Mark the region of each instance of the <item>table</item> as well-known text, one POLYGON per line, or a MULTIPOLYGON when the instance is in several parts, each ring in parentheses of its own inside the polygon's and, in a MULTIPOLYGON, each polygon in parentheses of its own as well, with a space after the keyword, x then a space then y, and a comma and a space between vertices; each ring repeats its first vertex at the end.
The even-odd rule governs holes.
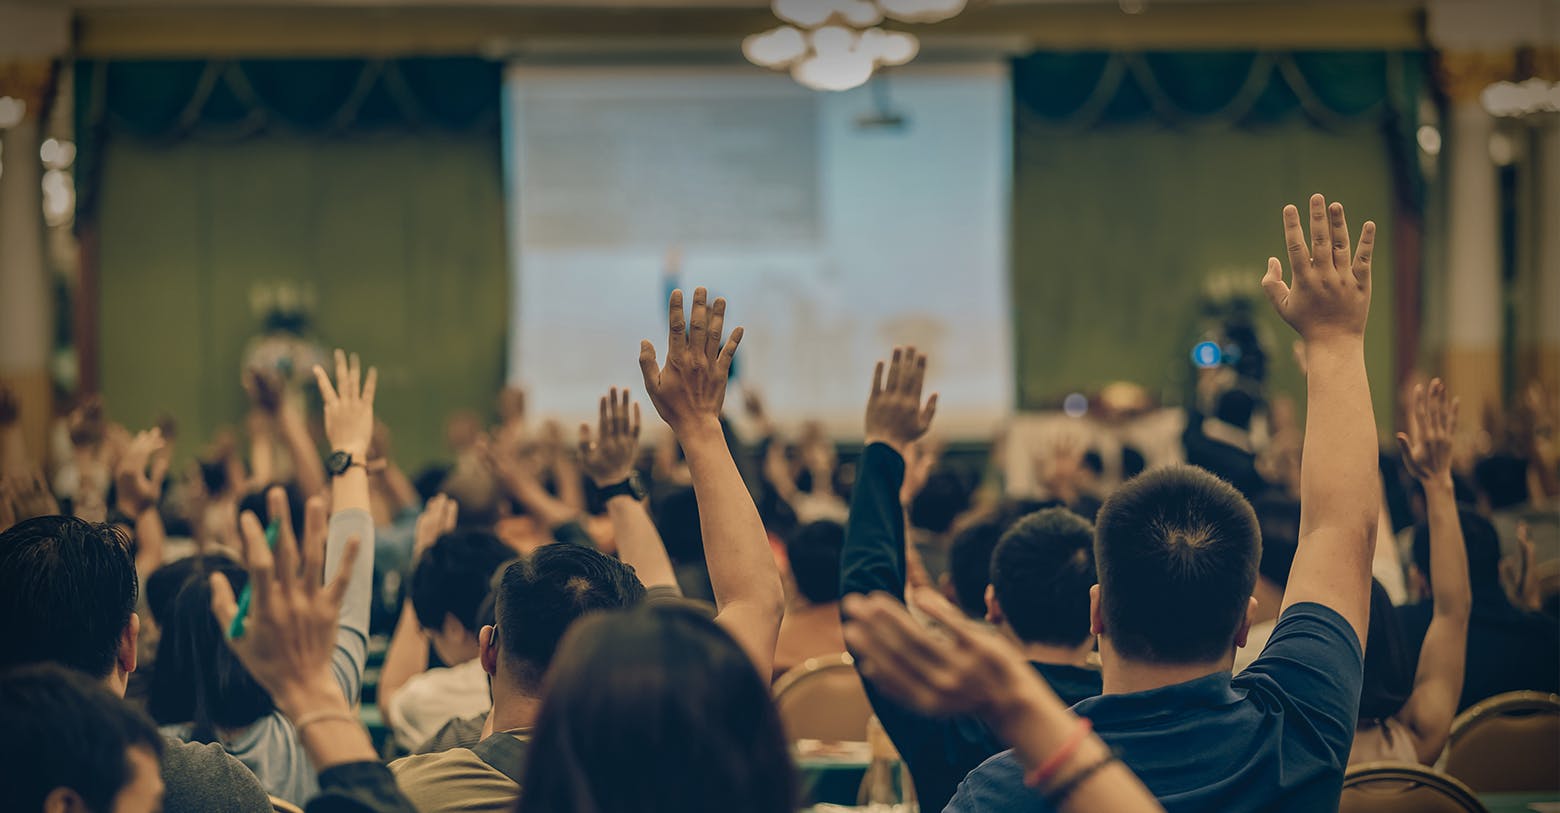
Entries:
POLYGON ((1486 793, 1478 794, 1478 798, 1486 807, 1490 813, 1560 813, 1560 792, 1541 792, 1537 793, 1486 793))

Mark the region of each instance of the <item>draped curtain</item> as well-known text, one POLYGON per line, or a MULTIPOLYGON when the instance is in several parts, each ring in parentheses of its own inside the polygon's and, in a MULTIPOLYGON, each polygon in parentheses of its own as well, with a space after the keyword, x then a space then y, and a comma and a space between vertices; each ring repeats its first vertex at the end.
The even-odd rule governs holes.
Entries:
POLYGON ((397 458, 412 467, 442 455, 442 421, 453 409, 487 409, 503 377, 509 301, 499 123, 501 65, 477 58, 89 61, 76 65, 79 221, 85 279, 95 279, 98 337, 81 355, 100 370, 102 392, 115 418, 144 426, 165 412, 177 418, 186 437, 202 441, 217 427, 238 423, 246 406, 238 375, 246 343, 261 330, 261 315, 251 304, 255 287, 286 284, 315 293, 309 335, 324 346, 353 348, 381 369, 381 415, 393 430, 397 458))
POLYGON ((1210 292, 1251 298, 1272 354, 1272 381, 1280 392, 1301 393, 1304 384, 1287 351, 1292 333, 1270 313, 1257 284, 1268 256, 1285 256, 1278 211, 1319 191, 1346 204, 1355 236, 1365 219, 1375 219, 1382 234, 1374 264, 1374 294, 1367 351, 1379 424, 1389 427, 1394 379, 1413 362, 1416 337, 1419 226, 1423 190, 1414 145, 1415 115, 1426 68, 1422 54, 1409 52, 1074 52, 1043 52, 1014 60, 1015 127, 1013 265, 1016 367, 1021 408, 1052 406, 1066 391, 1133 379, 1171 402, 1183 398, 1190 381, 1189 350, 1198 337, 1210 292))

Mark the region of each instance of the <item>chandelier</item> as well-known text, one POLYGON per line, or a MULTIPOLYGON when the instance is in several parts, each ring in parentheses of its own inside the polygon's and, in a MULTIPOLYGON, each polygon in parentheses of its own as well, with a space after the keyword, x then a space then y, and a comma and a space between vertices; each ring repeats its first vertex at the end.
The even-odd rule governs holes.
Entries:
POLYGON ((755 65, 776 70, 787 70, 798 83, 815 90, 842 91, 864 84, 878 68, 907 64, 919 53, 919 39, 907 32, 880 27, 886 20, 902 23, 931 23, 949 19, 964 10, 967 0, 772 0, 772 11, 785 24, 745 38, 742 45, 743 55, 755 65))

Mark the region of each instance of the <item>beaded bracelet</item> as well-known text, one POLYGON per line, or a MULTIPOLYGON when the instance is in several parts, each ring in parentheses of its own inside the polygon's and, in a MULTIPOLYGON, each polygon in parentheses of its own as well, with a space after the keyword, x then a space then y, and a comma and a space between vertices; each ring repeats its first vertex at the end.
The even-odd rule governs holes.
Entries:
POLYGON ((1049 805, 1055 809, 1059 809, 1072 794, 1087 780, 1111 764, 1120 760, 1120 755, 1115 749, 1111 749, 1105 756, 1077 772, 1059 787, 1045 793, 1044 796, 1049 805))
POLYGON ((1092 730, 1092 723, 1088 717, 1079 717, 1074 731, 1056 752, 1049 757, 1032 772, 1026 775, 1024 781, 1028 787, 1037 788, 1047 782, 1072 756, 1079 746, 1092 730))

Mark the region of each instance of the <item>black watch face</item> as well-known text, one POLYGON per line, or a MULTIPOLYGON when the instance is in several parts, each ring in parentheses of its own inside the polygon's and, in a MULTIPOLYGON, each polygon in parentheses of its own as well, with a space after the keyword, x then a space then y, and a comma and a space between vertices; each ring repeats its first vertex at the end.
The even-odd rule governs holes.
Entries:
POLYGON ((326 461, 326 467, 328 472, 332 475, 339 475, 345 472, 351 463, 351 454, 340 450, 331 452, 326 461))

